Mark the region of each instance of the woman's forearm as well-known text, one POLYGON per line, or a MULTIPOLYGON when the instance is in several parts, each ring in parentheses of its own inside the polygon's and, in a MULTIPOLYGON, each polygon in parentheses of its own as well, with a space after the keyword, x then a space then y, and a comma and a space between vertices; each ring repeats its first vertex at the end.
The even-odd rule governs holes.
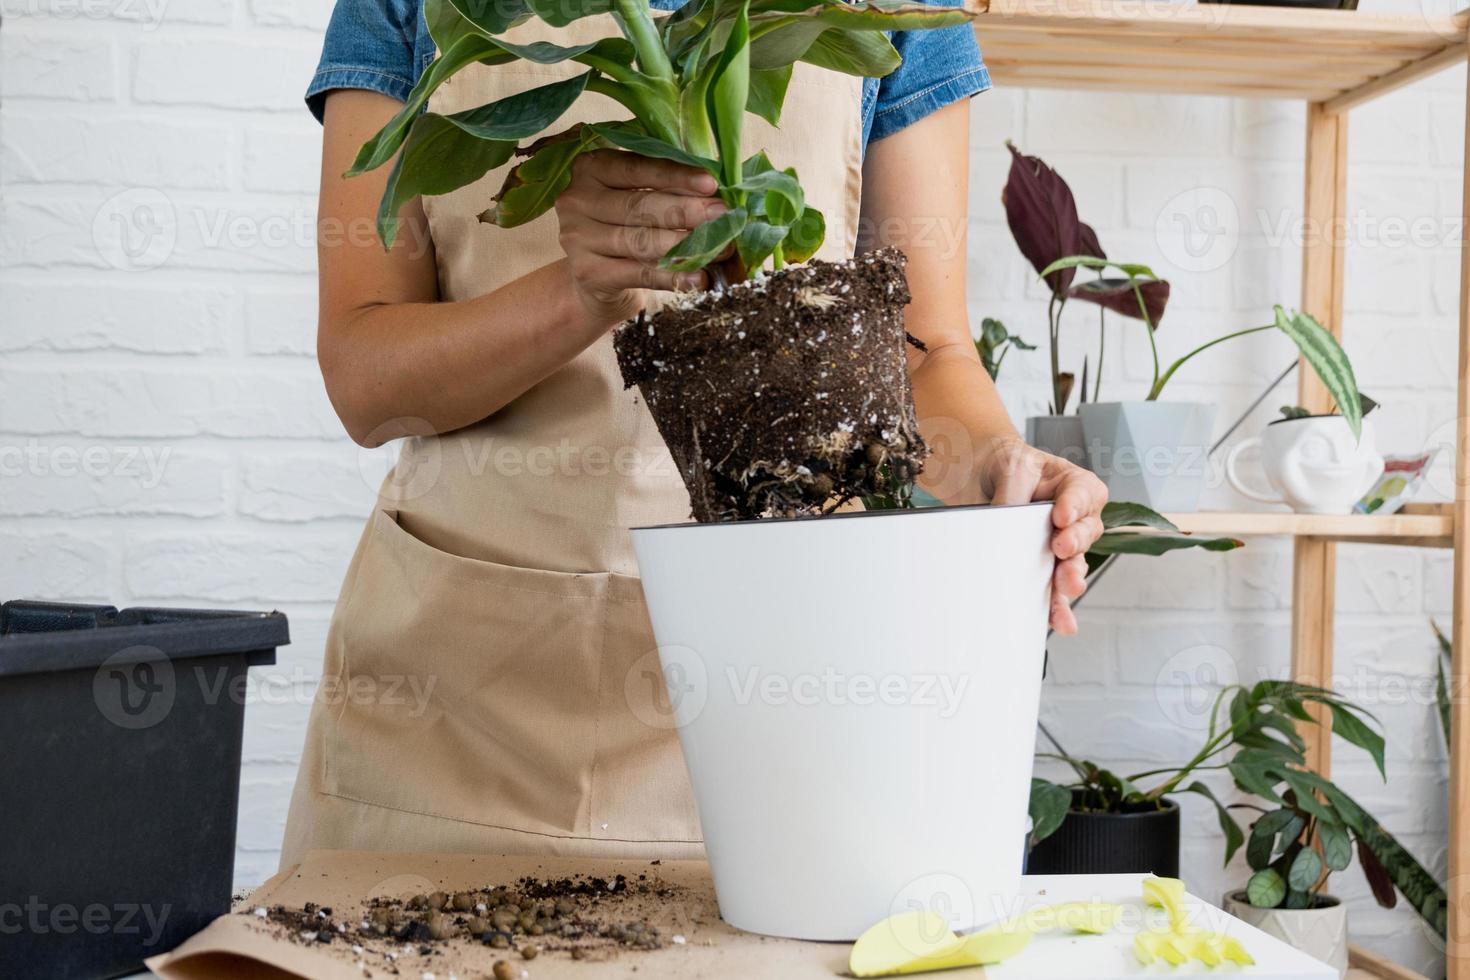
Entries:
POLYGON ((912 360, 911 375, 920 430, 933 451, 918 482, 928 492, 950 504, 980 503, 984 480, 980 478, 986 458, 998 444, 1020 438, 992 382, 971 345, 954 344, 936 347, 912 360))
POLYGON ((488 417, 575 357, 609 328, 607 324, 593 322, 571 291, 564 261, 555 262, 476 299, 460 302, 369 303, 353 310, 337 312, 330 325, 324 320, 318 355, 329 397, 351 436, 362 445, 375 446, 402 435, 452 431, 488 417))

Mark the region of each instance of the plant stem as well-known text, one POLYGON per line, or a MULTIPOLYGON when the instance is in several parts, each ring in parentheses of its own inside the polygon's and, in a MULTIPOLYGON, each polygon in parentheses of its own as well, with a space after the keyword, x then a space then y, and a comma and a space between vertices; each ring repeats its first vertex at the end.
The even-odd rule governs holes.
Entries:
POLYGON ((1066 302, 1053 292, 1048 308, 1048 316, 1051 370, 1053 390, 1053 400, 1052 415, 1064 415, 1064 408, 1061 398, 1061 392, 1058 345, 1059 341, 1059 333, 1060 307, 1066 302))
POLYGON ((782 246, 778 242, 772 254, 773 270, 781 270, 785 265, 783 250, 782 246))
POLYGON ((587 83, 587 90, 601 94, 613 99, 626 108, 645 126, 651 135, 681 147, 678 121, 677 98, 666 98, 666 93, 653 86, 663 84, 642 79, 627 83, 594 75, 587 83))
POLYGON ((1161 388, 1159 355, 1155 335, 1155 327, 1150 317, 1136 276, 1130 274, 1129 280, 1132 290, 1139 305, 1140 315, 1146 326, 1148 338, 1150 342, 1153 366, 1153 382, 1147 400, 1155 400, 1161 388))
POLYGON ((647 0, 614 0, 614 11, 626 37, 634 46, 638 64, 643 73, 652 77, 670 81, 674 79, 674 72, 649 11, 647 0))
POLYGON ((1198 354, 1209 348, 1232 339, 1259 332, 1276 329, 1275 323, 1237 331, 1215 339, 1196 348, 1173 362, 1161 377, 1157 376, 1146 400, 1153 401, 1158 399, 1164 387, 1175 372, 1186 362, 1198 354))
POLYGON ((628 66, 622 64, 589 51, 576 56, 572 60, 595 69, 608 77, 621 82, 635 81, 639 77, 638 73, 628 66))
POLYGON ((1105 308, 1099 305, 1099 335, 1098 358, 1092 396, 1091 400, 1095 405, 1099 397, 1104 358, 1105 336, 1104 328, 1105 316, 1105 308))

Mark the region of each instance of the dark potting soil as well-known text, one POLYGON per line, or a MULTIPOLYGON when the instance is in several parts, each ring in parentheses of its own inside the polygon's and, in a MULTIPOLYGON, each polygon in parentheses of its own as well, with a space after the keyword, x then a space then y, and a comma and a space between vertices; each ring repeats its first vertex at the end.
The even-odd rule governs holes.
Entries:
POLYGON ((631 879, 623 875, 606 878, 584 875, 551 879, 524 877, 513 883, 465 891, 371 898, 350 908, 307 904, 299 909, 280 905, 241 909, 237 914, 252 918, 280 938, 339 956, 358 965, 364 975, 406 975, 526 977, 534 960, 543 956, 602 961, 625 953, 656 950, 686 941, 668 914, 682 896, 682 889, 646 872, 631 879))
POLYGON ((815 260, 716 291, 694 294, 619 329, 613 340, 626 387, 639 387, 689 491, 694 519, 703 522, 819 514, 855 497, 887 492, 917 475, 927 450, 918 432, 908 371, 903 311, 910 299, 903 252, 890 246, 838 264, 815 260))

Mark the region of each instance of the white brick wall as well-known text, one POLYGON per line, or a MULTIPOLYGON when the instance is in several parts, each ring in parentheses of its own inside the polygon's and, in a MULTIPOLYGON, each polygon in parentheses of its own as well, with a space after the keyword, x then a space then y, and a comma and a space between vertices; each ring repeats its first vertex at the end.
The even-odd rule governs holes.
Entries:
MULTIPOLYGON (((248 884, 271 873, 331 605, 383 459, 351 447, 335 421, 314 365, 314 208, 319 132, 300 104, 331 4, 325 0, 3 0, 0 36, 0 445, 7 463, 0 489, 0 596, 282 608, 291 616, 295 642, 260 679, 248 712, 237 877, 248 884)), ((1303 110, 1295 104, 999 90, 974 101, 971 237, 971 314, 1000 317, 1033 343, 1044 339, 1044 304, 1033 275, 1012 248, 998 201, 1008 162, 1004 139, 1044 156, 1068 178, 1111 255, 1148 262, 1174 281, 1174 300, 1158 339, 1168 357, 1228 328, 1258 322, 1273 301, 1295 302, 1301 277, 1295 247, 1277 241, 1300 211, 1303 110), (1168 213, 1177 195, 1204 187, 1234 203, 1243 221, 1232 261, 1208 275, 1175 269, 1181 238, 1168 213)), ((1084 606, 1084 635, 1055 643, 1044 717, 1064 743, 1120 768, 1176 761, 1197 727, 1202 690, 1188 679, 1279 677, 1288 664, 1290 547, 1262 540, 1230 556, 1186 554, 1120 565, 1084 606)), ((1349 213, 1419 223, 1436 245, 1395 244, 1383 226, 1356 226, 1348 256, 1348 338, 1364 388, 1385 403, 1376 420, 1385 450, 1405 452, 1444 436, 1452 417, 1463 71, 1421 83, 1353 114, 1349 213)), ((1341 682, 1381 714, 1389 734, 1389 784, 1339 744, 1342 780, 1424 859, 1443 871, 1445 826, 1444 756, 1428 695, 1435 653, 1425 618, 1448 616, 1450 570, 1445 554, 1360 547, 1340 550, 1338 635, 1341 682)), ((1232 418, 1292 356, 1285 341, 1260 336, 1214 352, 1179 375, 1172 396, 1211 398, 1232 418)), ((1434 974, 1437 952, 1409 910, 1377 910, 1355 870, 1338 877, 1358 939, 1434 974)), ((1240 863, 1224 871, 1212 813, 1186 799, 1186 876, 1195 890, 1212 897, 1244 879, 1240 863)), ((1104 395, 1137 398, 1147 377, 1147 344, 1133 324, 1113 323, 1104 395)), ((1017 419, 1045 408, 1045 356, 1011 356, 1001 390, 1017 419)), ((1095 313, 1073 308, 1065 335, 1077 359, 1095 335, 1095 313)), ((1291 393, 1284 387, 1243 431, 1256 430, 1291 393)), ((1241 505, 1226 487, 1214 486, 1207 506, 1241 505)))

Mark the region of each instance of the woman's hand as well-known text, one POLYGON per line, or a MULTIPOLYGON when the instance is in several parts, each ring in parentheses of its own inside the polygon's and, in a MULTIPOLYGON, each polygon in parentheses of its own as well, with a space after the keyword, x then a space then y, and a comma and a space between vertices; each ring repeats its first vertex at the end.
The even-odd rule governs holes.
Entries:
POLYGON ((1017 504, 1040 500, 1054 500, 1052 549, 1056 558, 1050 623, 1057 632, 1068 635, 1077 632, 1077 623, 1069 603, 1083 593, 1086 587, 1085 553, 1103 532, 1101 511, 1108 498, 1107 489, 1095 475, 1063 459, 1040 451, 1015 438, 997 441, 983 459, 979 472, 982 492, 995 504, 1017 504))
POLYGON ((554 205, 560 225, 560 243, 567 256, 574 291, 590 317, 607 325, 628 319, 644 307, 649 289, 682 290, 700 289, 706 285, 704 272, 677 273, 658 267, 658 260, 697 226, 727 210, 715 194, 718 186, 713 176, 701 170, 666 161, 613 150, 599 150, 581 155, 574 164, 572 181, 554 205))

